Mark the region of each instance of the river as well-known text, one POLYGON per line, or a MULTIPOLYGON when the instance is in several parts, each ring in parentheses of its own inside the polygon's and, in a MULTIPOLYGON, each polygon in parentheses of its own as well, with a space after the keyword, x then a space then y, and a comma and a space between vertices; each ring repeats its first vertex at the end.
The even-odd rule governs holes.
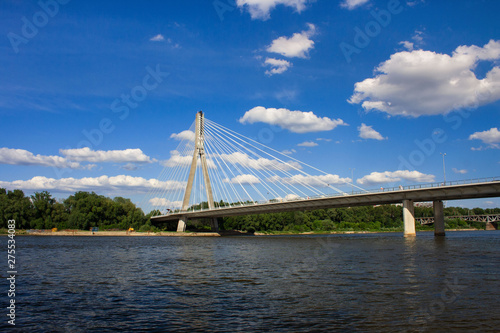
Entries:
MULTIPOLYGON (((18 273, 16 284, 16 329, 23 332, 326 332, 498 332, 500 325, 499 301, 500 297, 500 231, 463 232, 448 232, 446 238, 435 238, 431 232, 418 233, 416 238, 404 238, 401 233, 331 235, 207 237, 56 237, 16 236, 18 273)), ((5 267, 2 271, 2 291, 6 289, 5 267)), ((3 315, 2 329, 6 327, 7 318, 3 315)))

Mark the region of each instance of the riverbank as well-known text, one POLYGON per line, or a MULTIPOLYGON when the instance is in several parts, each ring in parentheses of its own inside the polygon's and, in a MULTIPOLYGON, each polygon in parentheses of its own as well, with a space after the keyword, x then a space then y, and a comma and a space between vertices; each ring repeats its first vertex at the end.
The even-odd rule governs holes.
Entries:
POLYGON ((18 230, 15 235, 38 236, 42 237, 51 236, 73 236, 94 237, 111 236, 136 237, 159 236, 171 236, 176 237, 183 236, 187 237, 192 236, 196 236, 215 237, 222 236, 218 233, 214 232, 184 232, 180 233, 176 232, 144 232, 112 231, 100 231, 94 232, 82 230, 64 230, 60 231, 40 230, 18 230))
MULTIPOLYGON (((239 231, 204 232, 144 232, 112 231, 102 231, 94 232, 82 230, 64 230, 60 231, 40 230, 18 230, 15 235, 42 236, 74 236, 97 237, 109 236, 116 237, 146 237, 150 236, 183 237, 209 237, 232 236, 276 236, 281 235, 285 236, 298 235, 319 235, 342 234, 363 234, 386 233, 402 232, 402 230, 359 231, 335 231, 313 232, 289 232, 279 231, 259 232, 251 233, 239 231)), ((448 229, 445 231, 484 231, 481 229, 476 229, 471 228, 467 229, 448 229)), ((433 232, 433 230, 420 230, 419 232, 433 232)))

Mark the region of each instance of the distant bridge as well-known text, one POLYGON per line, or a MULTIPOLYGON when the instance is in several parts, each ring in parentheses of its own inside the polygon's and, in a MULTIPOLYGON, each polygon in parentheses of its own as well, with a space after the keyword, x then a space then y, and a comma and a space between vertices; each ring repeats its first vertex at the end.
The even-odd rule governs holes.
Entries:
MULTIPOLYGON (((500 221, 500 214, 491 214, 487 215, 472 215, 450 216, 445 216, 445 219, 459 219, 465 221, 471 222, 490 223, 496 223, 500 221)), ((421 218, 416 218, 416 222, 421 224, 422 225, 434 224, 434 217, 419 217, 421 218)))
POLYGON ((306 166, 316 171, 322 171, 274 150, 210 121, 206 120, 201 111, 196 116, 195 129, 187 144, 180 144, 176 154, 176 160, 180 166, 171 173, 184 180, 175 182, 169 179, 171 186, 184 183, 186 187, 177 186, 177 197, 183 196, 182 200, 154 198, 154 202, 164 202, 168 204, 177 204, 179 208, 168 214, 152 217, 152 223, 156 225, 171 221, 178 221, 178 231, 185 231, 187 220, 192 219, 211 219, 214 229, 218 229, 217 218, 231 216, 268 213, 388 204, 403 204, 404 236, 415 236, 414 202, 433 201, 435 236, 444 235, 443 201, 448 200, 500 197, 500 177, 475 180, 383 188, 375 191, 367 191, 354 184, 352 179, 326 174, 311 176, 302 170, 306 166), (209 209, 205 209, 191 210, 193 197, 199 203, 206 202, 209 209), (324 194, 317 190, 318 187, 336 190, 336 194, 324 194), (220 200, 232 204, 228 206, 219 207, 215 204, 220 200), (351 191, 340 190, 336 186, 343 185, 351 186, 351 191), (250 198, 251 190, 263 200, 258 201, 250 198), (267 152, 266 148, 275 153, 282 154, 278 159, 267 152), (184 156, 178 151, 184 149, 184 156), (189 164, 179 162, 189 160, 189 164), (306 194, 307 190, 313 194, 306 194), (292 159, 286 162, 286 158, 292 159))

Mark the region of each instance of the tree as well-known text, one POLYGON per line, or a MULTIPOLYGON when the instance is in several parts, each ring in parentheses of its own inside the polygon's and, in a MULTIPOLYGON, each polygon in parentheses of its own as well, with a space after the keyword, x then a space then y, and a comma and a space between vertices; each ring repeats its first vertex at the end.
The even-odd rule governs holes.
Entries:
POLYGON ((55 224, 53 220, 54 216, 54 208, 56 201, 49 192, 45 191, 41 192, 35 192, 31 197, 31 201, 33 205, 34 211, 33 218, 31 222, 31 227, 38 229, 47 229, 54 228, 55 224))
POLYGON ((30 228, 30 220, 32 219, 33 209, 32 204, 29 198, 25 196, 22 190, 16 189, 12 191, 6 191, 3 187, 0 191, 0 216, 2 217, 1 226, 6 229, 8 220, 12 220, 12 219, 16 221, 16 227, 20 229, 26 229, 30 228))

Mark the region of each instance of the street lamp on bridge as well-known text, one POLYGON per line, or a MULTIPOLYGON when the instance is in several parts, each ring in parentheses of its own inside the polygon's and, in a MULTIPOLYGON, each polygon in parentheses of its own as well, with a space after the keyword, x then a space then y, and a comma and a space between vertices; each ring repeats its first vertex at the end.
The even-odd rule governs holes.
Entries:
POLYGON ((446 185, 446 180, 445 165, 445 158, 444 158, 446 155, 446 153, 439 153, 442 155, 443 161, 443 165, 444 181, 444 185, 446 185))
POLYGON ((353 175, 353 171, 356 169, 354 168, 349 168, 349 169, 351 172, 351 190, 353 195, 353 181, 354 183, 353 175))

